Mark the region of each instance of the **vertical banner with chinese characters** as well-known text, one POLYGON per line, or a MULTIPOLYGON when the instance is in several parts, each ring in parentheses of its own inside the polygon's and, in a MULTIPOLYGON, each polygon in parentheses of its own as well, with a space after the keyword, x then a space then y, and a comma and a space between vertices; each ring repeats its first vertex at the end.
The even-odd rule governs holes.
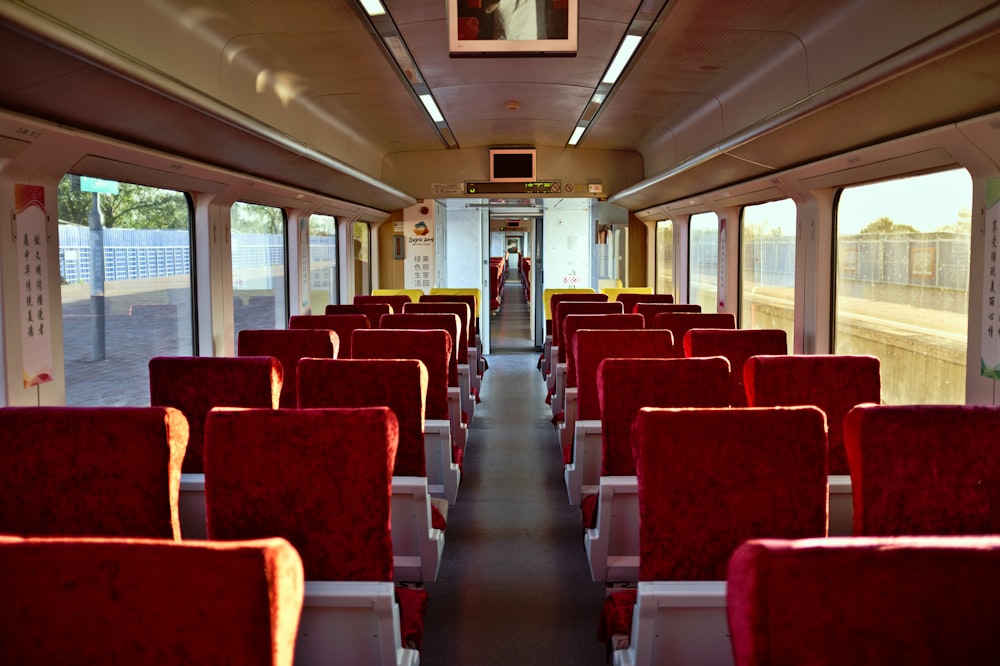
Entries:
POLYGON ((20 301, 20 322, 22 346, 22 370, 24 387, 28 388, 52 380, 52 352, 48 297, 48 283, 46 217, 43 186, 15 185, 16 231, 20 301))
POLYGON ((434 285, 435 255, 434 224, 433 214, 427 206, 419 205, 404 210, 403 231, 406 245, 404 263, 405 289, 419 289, 428 294, 434 285))
POLYGON ((983 301, 983 315, 981 375, 995 379, 1000 379, 1000 255, 1000 199, 1000 177, 987 180, 987 191, 985 211, 985 231, 983 301))

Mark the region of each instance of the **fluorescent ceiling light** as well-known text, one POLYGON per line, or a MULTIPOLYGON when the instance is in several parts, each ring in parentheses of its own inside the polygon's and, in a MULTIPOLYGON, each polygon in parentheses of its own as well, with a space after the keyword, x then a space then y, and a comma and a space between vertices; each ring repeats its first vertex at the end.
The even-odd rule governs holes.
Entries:
POLYGON ((360 0, 360 3, 368 14, 370 16, 378 16, 385 15, 386 11, 380 0, 360 0))
POLYGON ((641 37, 637 35, 626 35, 616 54, 602 80, 603 83, 613 84, 621 74, 627 64, 641 41, 641 37))
POLYGON ((586 128, 585 127, 577 126, 575 129, 568 142, 570 146, 571 145, 576 145, 581 138, 586 128))
POLYGON ((426 109, 428 113, 435 122, 438 123, 444 122, 444 118, 434 100, 430 94, 420 94, 419 97, 426 109))

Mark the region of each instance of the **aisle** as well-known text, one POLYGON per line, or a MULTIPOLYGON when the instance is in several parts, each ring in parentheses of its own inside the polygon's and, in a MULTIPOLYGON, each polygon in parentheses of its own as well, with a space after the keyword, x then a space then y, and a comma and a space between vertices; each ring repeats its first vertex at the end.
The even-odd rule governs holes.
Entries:
POLYGON ((508 280, 499 320, 494 328, 495 344, 482 385, 483 400, 476 409, 458 501, 450 510, 445 549, 437 583, 428 586, 430 596, 422 665, 530 664, 605 665, 604 648, 595 638, 605 588, 591 581, 584 551, 579 509, 569 505, 562 479, 562 462, 541 377, 536 368, 538 353, 526 338, 496 339, 511 334, 522 325, 527 329, 527 309, 518 283, 508 280))

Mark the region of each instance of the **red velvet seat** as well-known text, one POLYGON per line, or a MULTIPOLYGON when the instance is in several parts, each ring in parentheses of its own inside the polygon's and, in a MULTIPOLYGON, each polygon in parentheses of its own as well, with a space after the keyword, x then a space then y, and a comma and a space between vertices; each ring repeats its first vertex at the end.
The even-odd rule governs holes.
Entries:
MULTIPOLYGON (((206 500, 210 540, 238 540, 277 536, 287 539, 301 555, 307 582, 368 583, 375 589, 393 580, 393 552, 390 519, 393 463, 398 445, 398 424, 389 407, 351 409, 241 410, 214 410, 209 414, 206 432, 206 500)), ((400 603, 402 642, 419 650, 427 592, 421 589, 398 590, 397 595, 418 596, 417 612, 411 615, 407 602, 400 603)), ((349 637, 336 657, 349 662, 348 653, 361 652, 372 639, 370 632, 349 637)), ((307 583, 306 612, 309 606, 307 583)))
POLYGON ((352 358, 351 337, 354 330, 368 328, 369 324, 367 316, 359 314, 344 314, 342 315, 294 315, 289 318, 289 329, 307 329, 330 330, 337 334, 339 342, 338 352, 335 358, 352 358))
POLYGON ((357 305, 377 303, 391 305, 393 313, 401 313, 404 304, 412 301, 409 295, 403 294, 384 294, 380 295, 355 295, 352 302, 357 305))
POLYGON ((552 406, 553 415, 558 415, 563 409, 563 392, 567 385, 565 381, 568 370, 567 357, 568 346, 564 342, 564 323, 566 316, 573 314, 620 314, 624 312, 622 304, 615 302, 608 302, 606 294, 577 295, 581 300, 560 297, 574 295, 554 294, 552 300, 553 324, 547 374, 547 400, 552 406), (603 296, 604 300, 596 300, 603 296), (587 296, 593 296, 588 300, 587 296))
POLYGON ((674 299, 672 294, 645 294, 626 292, 622 292, 616 295, 616 300, 622 303, 625 313, 633 313, 635 304, 641 303, 674 304, 674 299))
POLYGON ((283 368, 277 358, 268 357, 155 357, 149 361, 150 399, 152 406, 172 406, 183 413, 189 424, 189 439, 183 465, 183 473, 203 473, 204 422, 209 410, 216 406, 278 408, 283 379, 283 368))
MULTIPOLYGON (((598 638, 608 642, 615 634, 631 636, 629 650, 644 649, 635 643, 651 640, 648 624, 633 625, 632 602, 643 605, 643 582, 725 582, 727 562, 740 543, 752 538, 799 538, 827 536, 827 446, 824 414, 816 407, 683 409, 641 408, 634 423, 633 448, 637 455, 637 475, 640 518, 640 589, 611 594, 606 603, 598 638)), ((715 621, 716 639, 726 634, 723 604, 720 629, 715 621)), ((697 648, 715 654, 720 646, 711 643, 697 648)), ((635 607, 636 617, 642 617, 641 608, 635 607)), ((722 654, 728 654, 728 645, 723 645, 722 654)))
MULTIPOLYGON (((377 328, 382 315, 391 313, 393 310, 391 305, 384 303, 359 303, 357 304, 329 304, 325 306, 324 315, 331 315, 354 314, 364 314, 368 320, 368 328, 377 328)), ((346 355, 342 355, 341 358, 346 358, 346 355)))
POLYGON ((653 320, 657 314, 664 313, 701 313, 701 306, 696 304, 641 302, 634 305, 631 312, 643 315, 645 320, 645 324, 647 328, 653 328, 653 320))
POLYGON ((744 407, 748 405, 744 385, 744 366, 748 358, 758 355, 787 355, 787 333, 782 329, 726 329, 696 328, 686 332, 683 340, 684 356, 689 357, 699 357, 722 356, 730 361, 730 384, 729 405, 735 407, 744 407))
POLYGON ((296 366, 300 358, 322 358, 333 359, 338 357, 339 346, 339 335, 331 330, 309 329, 243 330, 238 333, 237 355, 242 357, 249 356, 273 356, 280 361, 283 371, 283 380, 279 406, 283 408, 293 408, 297 406, 296 366))
MULTIPOLYGON (((593 315, 614 314, 625 314, 623 305, 616 301, 597 301, 558 299, 557 295, 553 295, 553 349, 558 349, 558 354, 555 358, 556 363, 567 363, 568 342, 565 338, 565 321, 567 316, 589 314, 593 315)), ((596 296, 607 296, 594 294, 596 296)))
POLYGON ((571 460, 571 450, 577 417, 577 366, 575 358, 574 339, 577 331, 583 329, 643 329, 642 315, 633 314, 567 314, 562 323, 562 344, 559 351, 566 350, 565 379, 557 370, 556 391, 552 403, 554 415, 553 419, 560 433, 560 444, 564 453, 564 462, 571 460))
MULTIPOLYGON (((672 336, 669 331, 644 331, 638 315, 613 315, 614 320, 622 324, 622 328, 586 328, 578 330, 574 327, 567 327, 573 340, 570 357, 574 360, 573 370, 566 375, 574 377, 575 392, 569 391, 566 427, 568 438, 562 442, 564 446, 564 464, 572 463, 577 452, 576 445, 585 437, 583 422, 587 422, 599 428, 601 416, 597 375, 600 363, 607 358, 671 358, 673 354, 672 336), (569 431, 571 419, 574 427, 569 431), (575 401, 575 405, 568 404, 575 401)), ((594 323, 600 318, 581 314, 579 321, 594 323)), ((571 325, 578 321, 578 316, 573 315, 566 320, 571 325)), ((576 503, 571 492, 571 503, 576 503)))
POLYGON ((647 327, 654 328, 664 328, 670 330, 674 336, 676 357, 684 357, 683 341, 687 331, 698 328, 719 329, 736 329, 736 321, 734 313, 694 313, 662 312, 654 315, 651 326, 647 321, 647 327))
POLYGON ((298 408, 351 408, 388 406, 396 416, 398 427, 398 446, 393 468, 393 476, 426 476, 423 427, 424 423, 427 383, 427 370, 421 361, 414 359, 347 359, 334 362, 316 358, 304 358, 299 363, 299 385, 302 390, 297 404, 298 408))
MULTIPOLYGON (((461 466, 465 445, 466 426, 462 423, 459 391, 450 391, 448 382, 449 366, 452 355, 452 338, 446 330, 388 329, 357 330, 353 342, 356 358, 381 359, 420 359, 428 371, 428 380, 425 415, 427 419, 446 420, 450 422, 454 462, 461 466)), ((433 315, 409 315, 412 317, 433 315)))
POLYGON ((744 385, 749 406, 815 405, 826 413, 828 425, 829 455, 829 471, 831 475, 846 475, 850 473, 843 439, 843 419, 852 408, 862 403, 881 403, 880 360, 873 356, 829 355, 796 355, 759 355, 748 360, 744 367, 744 385))
POLYGON ((447 500, 432 501, 429 470, 435 469, 434 479, 439 496, 445 494, 445 475, 452 471, 457 475, 458 469, 451 461, 450 437, 444 437, 432 442, 425 442, 425 405, 427 385, 427 370, 421 361, 414 359, 362 359, 342 360, 302 359, 299 363, 301 393, 298 406, 302 408, 352 408, 388 406, 397 418, 399 437, 393 469, 393 540, 396 563, 396 580, 412 582, 428 582, 436 579, 444 537, 448 505, 447 500))
POLYGON ((441 302, 422 301, 406 303, 403 308, 403 314, 453 314, 459 317, 459 326, 456 346, 458 364, 469 363, 468 349, 470 345, 470 327, 471 313, 466 303, 452 302, 441 302))
POLYGON ((470 351, 474 342, 470 328, 471 312, 466 303, 421 301, 404 304, 403 314, 453 314, 459 317, 458 336, 453 340, 457 356, 457 364, 456 371, 459 375, 459 386, 468 391, 468 395, 463 395, 463 409, 468 415, 470 424, 474 414, 474 404, 479 401, 478 390, 478 358, 475 350, 470 351))
MULTIPOLYGON (((639 409, 646 407, 726 407, 729 366, 724 358, 718 357, 684 359, 662 358, 615 358, 603 359, 598 366, 596 381, 602 430, 602 453, 601 476, 636 475, 636 466, 632 446, 632 426, 639 409)), ((578 333, 578 342, 585 343, 591 332, 578 333)), ((647 329, 643 334, 658 332, 647 329)))
POLYGON ((172 666, 180 663, 203 664, 239 664, 249 666, 292 666, 303 597, 303 567, 298 554, 284 539, 274 539, 228 543, 180 543, 138 539, 22 539, 0 536, 0 594, 6 610, 0 629, 0 664, 134 664, 172 666))
POLYGON ((179 410, 161 407, 4 407, 0 411, 4 463, 0 468, 0 533, 28 536, 104 536, 179 539, 181 535, 178 508, 181 469, 188 443, 188 423, 179 410))
MULTIPOLYGON (((565 349, 567 370, 566 387, 574 387, 578 385, 578 379, 577 372, 580 368, 575 357, 576 352, 574 339, 577 331, 584 329, 622 329, 637 330, 643 328, 643 319, 641 315, 635 314, 587 314, 573 313, 567 315, 562 322, 562 344, 560 350, 565 349)), ((672 356, 679 356, 675 352, 672 356)), ((596 372, 596 363, 593 367, 596 372)))
POLYGON ((736 666, 759 666, 767 664, 808 664, 819 666, 906 664, 910 666, 933 666, 941 664, 985 665, 997 663, 1000 609, 995 596, 1000 587, 1000 536, 984 537, 923 537, 812 539, 794 541, 756 540, 743 544, 730 559, 726 594, 732 647, 736 666))
POLYGON ((854 503, 854 536, 1000 534, 1000 458, 995 434, 1000 431, 1000 408, 993 406, 939 405, 862 405, 850 410, 844 421, 844 440, 851 471, 854 503))
POLYGON ((554 329, 554 321, 553 298, 557 304, 563 300, 574 300, 594 302, 606 302, 608 298, 607 294, 597 294, 591 287, 581 289, 544 289, 542 297, 545 314, 545 339, 540 360, 540 369, 544 379, 555 369, 555 360, 551 357, 553 342, 553 336, 559 334, 554 329), (562 300, 562 295, 570 297, 562 300))

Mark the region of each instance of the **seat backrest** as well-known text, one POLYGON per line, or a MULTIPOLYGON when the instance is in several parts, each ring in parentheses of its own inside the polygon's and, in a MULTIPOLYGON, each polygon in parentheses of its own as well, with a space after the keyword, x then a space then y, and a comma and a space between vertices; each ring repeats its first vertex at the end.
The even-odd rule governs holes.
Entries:
POLYGON ((339 342, 338 352, 336 358, 352 358, 351 340, 353 331, 359 329, 369 327, 369 321, 367 316, 362 314, 337 314, 335 315, 294 315, 289 318, 289 329, 324 329, 333 331, 337 334, 339 342))
MULTIPOLYGON (((632 426, 639 409, 646 407, 728 407, 729 365, 723 356, 702 358, 608 358, 601 361, 597 370, 597 383, 602 429, 602 476, 636 476, 636 466, 632 448, 632 426)), ((670 332, 647 329, 641 333, 667 334, 670 332)), ((586 330, 577 334, 578 342, 583 340, 586 330)))
POLYGON ((455 341, 457 354, 457 363, 462 364, 469 364, 468 348, 470 340, 475 340, 470 335, 470 328, 469 324, 471 316, 467 303, 453 302, 432 302, 422 301, 420 302, 412 302, 404 305, 403 314, 453 314, 459 317, 459 329, 458 336, 455 341))
POLYGON ((292 666, 304 590, 302 562, 294 548, 282 539, 217 543, 110 538, 61 539, 0 537, 0 595, 7 609, 0 635, 0 663, 9 664, 136 664, 166 666, 184 662, 206 664, 232 663, 253 666, 292 666))
POLYGON ((339 336, 335 331, 324 329, 270 329, 254 330, 246 329, 239 332, 237 344, 237 355, 242 357, 249 356, 273 356, 280 361, 283 371, 283 380, 279 406, 285 408, 293 408, 297 406, 296 390, 296 368, 299 358, 320 358, 333 359, 338 357, 339 347, 339 336))
POLYGON ((237 410, 215 409, 209 414, 206 427, 205 486, 208 538, 214 540, 238 540, 277 536, 287 539, 301 555, 307 580, 344 581, 392 581, 393 554, 390 530, 391 475, 398 441, 397 420, 388 406, 353 409, 237 410))
POLYGON ((353 304, 363 304, 376 303, 389 304, 392 308, 394 313, 401 313, 404 304, 413 300, 408 294, 384 294, 382 295, 355 295, 353 298, 353 304))
POLYGON ((376 296, 394 296, 403 295, 408 296, 411 302, 418 302, 425 292, 421 289, 417 288, 376 288, 371 291, 371 295, 376 296))
POLYGON ((851 473, 854 508, 854 536, 1000 534, 1000 458, 995 434, 1000 431, 1000 408, 993 406, 943 405, 862 405, 850 410, 844 421, 844 440, 851 473))
POLYGON ((639 287, 628 287, 620 286, 621 282, 619 279, 619 286, 613 287, 604 287, 600 289, 600 293, 606 294, 612 302, 613 301, 619 300, 618 297, 622 294, 653 295, 653 288, 645 286, 639 287))
POLYGON ((189 424, 189 440, 183 463, 183 473, 203 473, 204 424, 207 413, 214 407, 241 407, 278 408, 283 381, 283 369, 279 360, 270 356, 253 357, 155 357, 149 360, 150 405, 175 407, 183 413, 189 424))
POLYGON ((469 293, 460 293, 462 290, 457 289, 452 291, 432 289, 430 294, 422 296, 419 302, 436 303, 465 303, 469 308, 469 346, 472 346, 475 339, 475 336, 479 334, 479 322, 478 295, 470 290, 469 293))
MULTIPOLYGON (((377 328, 382 315, 391 313, 393 310, 389 304, 383 303, 360 303, 356 304, 329 304, 325 306, 324 314, 329 315, 358 314, 362 314, 366 316, 368 320, 368 328, 377 328)), ((344 358, 349 357, 345 354, 341 354, 339 358, 344 358)))
MULTIPOLYGON (((560 348, 561 354, 565 349, 566 375, 566 387, 573 387, 577 385, 577 368, 575 358, 574 338, 577 331, 584 329, 643 329, 643 319, 641 315, 633 314, 615 314, 569 314, 562 320, 562 333, 563 339, 560 348)), ((596 363, 593 369, 596 373, 596 363)))
MULTIPOLYGON (((552 297, 558 294, 583 295, 592 295, 596 293, 593 288, 573 289, 552 288, 543 290, 542 299, 546 324, 546 335, 552 335, 552 318, 553 314, 552 307, 552 297)), ((604 301, 608 300, 606 294, 599 294, 600 298, 591 300, 604 301)))
POLYGON ((942 664, 989 664, 997 662, 997 628, 1000 624, 1000 606, 996 602, 996 592, 1000 587, 1000 536, 969 538, 954 537, 854 538, 751 541, 739 547, 730 562, 726 594, 731 640, 736 666, 754 666, 764 664, 812 664, 818 666, 903 664, 923 666, 942 664))
POLYGON ((579 419, 593 420, 601 418, 597 373, 600 363, 607 358, 673 358, 672 334, 668 331, 645 330, 637 326, 632 328, 609 329, 585 328, 575 332, 572 353, 575 367, 573 373, 577 390, 578 409, 577 414, 579 419))
POLYGON ((730 386, 729 405, 735 407, 747 406, 743 367, 747 359, 757 355, 787 355, 787 333, 782 329, 719 329, 697 328, 686 331, 683 341, 684 357, 695 357, 722 356, 730 361, 730 386))
POLYGON ((418 359, 423 362, 428 374, 425 416, 429 419, 449 419, 448 394, 448 385, 449 364, 452 356, 451 345, 451 338, 448 333, 441 330, 385 329, 355 330, 354 339, 355 359, 418 359))
POLYGON ((736 322, 734 313, 691 313, 661 312, 653 316, 652 325, 646 324, 651 328, 664 328, 672 331, 674 335, 674 340, 677 357, 684 357, 683 341, 687 331, 697 328, 736 329, 736 322))
POLYGON ((639 303, 651 303, 674 304, 674 299, 672 294, 662 294, 622 292, 617 294, 615 299, 623 304, 625 313, 632 313, 635 305, 639 303))
POLYGON ((449 335, 451 343, 449 347, 450 351, 448 374, 448 386, 458 386, 459 345, 461 340, 461 321, 458 315, 450 313, 396 313, 384 316, 380 321, 380 329, 443 330, 449 335))
POLYGON ((749 406, 815 405, 827 414, 829 450, 829 474, 834 475, 846 475, 850 473, 844 446, 843 419, 856 404, 881 403, 880 360, 875 356, 835 355, 759 355, 750 358, 744 366, 744 386, 749 406))
POLYGON ((630 311, 644 316, 647 328, 653 328, 652 322, 656 315, 662 313, 701 313, 701 305, 695 304, 661 303, 651 302, 641 302, 635 304, 630 311))
POLYGON ((423 433, 428 375, 426 368, 421 361, 414 359, 369 359, 332 360, 303 358, 298 364, 298 377, 300 390, 298 408, 347 408, 388 406, 396 416, 399 430, 399 440, 393 472, 395 476, 426 476, 424 441, 423 433))
POLYGON ((827 485, 825 416, 816 407, 766 408, 695 408, 667 409, 646 407, 639 410, 634 425, 633 439, 637 462, 638 491, 640 508, 640 580, 725 580, 727 563, 735 548, 749 538, 798 538, 827 536, 827 485))
POLYGON ((0 533, 30 536, 106 536, 180 539, 178 504, 181 470, 188 441, 188 423, 179 410, 160 407, 0 407, 0 427, 4 464, 0 466, 0 533))
MULTIPOLYGON (((589 313, 593 314, 618 313, 624 313, 623 305, 608 301, 606 294, 554 294, 552 298, 551 307, 552 312, 551 341, 552 346, 560 347, 562 338, 562 322, 567 314, 576 313, 580 314, 589 313)), ((565 354, 561 349, 558 362, 565 362, 565 354)))

